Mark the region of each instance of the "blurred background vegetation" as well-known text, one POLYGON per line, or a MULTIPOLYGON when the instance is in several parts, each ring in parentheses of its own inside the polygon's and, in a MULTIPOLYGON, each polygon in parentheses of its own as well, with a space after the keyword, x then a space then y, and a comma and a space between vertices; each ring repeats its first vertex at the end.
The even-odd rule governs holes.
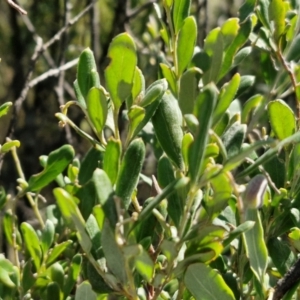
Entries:
MULTIPOLYGON (((160 39, 158 19, 154 11, 153 3, 161 4, 161 0, 101 0, 95 1, 93 6, 54 43, 35 60, 31 59, 39 42, 46 43, 73 18, 81 12, 94 1, 57 0, 46 1, 30 0, 21 0, 17 3, 24 8, 28 14, 24 16, 10 6, 3 0, 0 3, 0 104, 9 101, 20 104, 20 110, 16 106, 11 114, 1 119, 0 130, 1 144, 7 136, 20 140, 22 146, 18 150, 21 162, 27 178, 32 174, 40 171, 39 156, 48 153, 62 144, 69 143, 73 145, 80 156, 91 146, 68 128, 60 128, 54 114, 59 111, 59 107, 66 102, 75 98, 73 84, 76 74, 76 64, 55 76, 49 76, 26 91, 26 80, 33 80, 51 69, 55 70, 78 57, 83 49, 90 47, 94 52, 103 85, 103 71, 107 63, 106 56, 109 44, 113 37, 122 32, 127 31, 134 37, 139 53, 139 65, 146 77, 146 87, 157 78, 159 70, 158 66, 161 61, 165 59, 163 55, 163 44, 160 39), (32 69, 32 75, 28 75, 32 69)), ((237 16, 237 12, 242 0, 211 1, 203 0, 193 0, 192 11, 197 20, 199 37, 198 44, 201 48, 204 39, 209 30, 223 23, 226 19, 237 16)), ((7 189, 14 189, 17 177, 12 159, 7 155, 1 168, 1 183, 7 189)), ((80 110, 73 107, 70 112, 71 119, 87 130, 87 125, 80 110)), ((248 67, 252 65, 248 61, 248 67)))

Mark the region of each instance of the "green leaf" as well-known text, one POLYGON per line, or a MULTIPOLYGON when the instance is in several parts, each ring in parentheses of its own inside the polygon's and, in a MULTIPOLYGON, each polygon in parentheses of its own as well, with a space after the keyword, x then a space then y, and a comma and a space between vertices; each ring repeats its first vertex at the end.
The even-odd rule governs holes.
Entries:
POLYGON ((91 88, 88 93, 86 98, 87 112, 93 126, 98 137, 101 136, 101 133, 105 125, 107 117, 108 112, 107 101, 104 88, 100 87, 101 88, 91 88))
POLYGON ((133 105, 131 104, 135 104, 139 103, 145 92, 145 79, 143 75, 141 70, 137 67, 136 66, 134 77, 132 90, 131 95, 131 97, 127 98, 127 102, 126 103, 128 108, 129 108, 133 105))
POLYGON ((187 133, 183 136, 182 145, 182 151, 183 159, 185 164, 185 168, 188 169, 189 165, 188 156, 189 158, 189 152, 190 147, 194 141, 193 135, 191 133, 187 133))
POLYGON ((98 254, 98 250, 100 250, 101 246, 101 234, 100 229, 98 225, 97 221, 94 215, 92 213, 87 220, 85 228, 91 240, 92 244, 92 252, 94 257, 97 258, 98 254))
POLYGON ((180 77, 183 72, 187 67, 191 60, 193 55, 197 37, 197 25, 194 17, 192 16, 188 16, 184 21, 183 25, 178 34, 178 37, 176 41, 177 60, 178 66, 178 74, 176 74, 180 77))
POLYGON ((152 118, 152 122, 154 127, 155 134, 163 150, 179 169, 183 169, 183 160, 181 151, 183 132, 181 127, 182 123, 182 117, 181 112, 178 105, 178 102, 171 93, 167 91, 164 95, 155 113, 152 118))
POLYGON ((296 258, 295 252, 294 254, 291 248, 289 244, 285 241, 283 241, 279 238, 273 238, 268 241, 267 247, 268 247, 269 254, 275 266, 282 276, 284 276, 292 266, 295 262, 296 258))
POLYGON ((268 112, 271 125, 272 129, 279 140, 283 140, 288 137, 295 133, 296 129, 296 121, 295 116, 293 111, 283 100, 277 99, 277 100, 269 102, 268 107, 268 112))
POLYGON ((263 103, 264 98, 262 95, 258 94, 253 96, 245 102, 242 112, 241 117, 241 122, 247 124, 250 118, 251 114, 252 110, 253 111, 263 103))
POLYGON ((76 234, 80 244, 83 250, 87 253, 89 253, 92 247, 91 241, 86 231, 85 226, 85 221, 79 210, 78 205, 78 199, 70 194, 65 190, 61 188, 54 188, 53 192, 60 210, 62 214, 66 220, 70 221, 72 220, 77 230, 76 234))
POLYGON ((68 273, 67 277, 65 281, 65 284, 63 289, 64 297, 68 296, 71 292, 75 285, 81 270, 82 260, 82 255, 80 254, 76 254, 72 259, 72 260, 68 269, 68 273))
POLYGON ((145 145, 142 139, 139 138, 132 141, 128 147, 123 157, 121 165, 120 170, 116 183, 116 193, 123 201, 125 207, 127 210, 131 202, 131 197, 133 192, 137 185, 139 179, 139 175, 142 169, 143 164, 145 156, 145 145))
POLYGON ((31 225, 25 222, 23 222, 20 227, 22 232, 25 244, 26 247, 33 261, 37 271, 39 270, 41 264, 42 254, 40 243, 39 239, 37 234, 31 225))
POLYGON ((128 278, 127 277, 126 270, 125 259, 121 250, 119 246, 116 242, 116 238, 114 232, 112 228, 109 224, 108 220, 105 220, 104 223, 101 237, 101 241, 104 254, 106 261, 108 267, 111 271, 123 284, 127 283, 128 278))
POLYGON ((1 117, 7 114, 9 110, 9 109, 12 105, 14 103, 10 102, 6 102, 0 106, 0 117, 1 117))
MULTIPOLYGON (((100 82, 98 73, 96 73, 98 78, 95 79, 95 74, 92 73, 97 71, 97 69, 93 53, 89 48, 87 48, 80 54, 77 70, 77 82, 73 84, 75 85, 75 89, 78 87, 81 95, 85 100, 89 91, 92 87, 100 87, 100 82)), ((79 102, 81 102, 83 98, 79 97, 79 102)), ((80 103, 85 106, 85 103, 80 103)))
POLYGON ((74 89, 76 97, 80 105, 84 108, 86 108, 86 105, 85 100, 80 90, 79 83, 78 85, 78 80, 76 79, 73 84, 74 89))
POLYGON ((102 152, 97 149, 93 147, 91 147, 84 157, 81 163, 80 170, 79 169, 78 179, 80 184, 83 185, 88 182, 91 178, 96 168, 99 167, 100 161, 101 159, 102 161, 102 152))
POLYGON ((195 140, 191 147, 189 154, 189 167, 192 180, 196 182, 199 176, 202 169, 203 160, 208 139, 208 132, 211 127, 212 121, 212 116, 216 101, 217 97, 217 90, 214 84, 210 84, 205 86, 199 96, 196 102, 195 109, 195 114, 199 122, 199 125, 195 136, 195 140))
POLYGON ((89 282, 87 281, 83 281, 78 287, 76 291, 75 298, 75 300, 97 300, 97 296, 95 292, 93 292, 92 288, 89 282))
POLYGON ((168 85, 170 89, 173 94, 173 95, 177 95, 177 91, 176 76, 174 70, 172 69, 168 66, 166 64, 160 63, 160 67, 163 75, 166 80, 167 80, 168 84, 168 85))
MULTIPOLYGON (((88 261, 86 263, 86 276, 89 281, 90 285, 91 284, 93 291, 94 291, 99 294, 108 294, 113 292, 112 288, 110 288, 103 278, 98 272, 94 266, 88 261)), ((118 285, 119 283, 115 277, 110 273, 108 274, 107 274, 110 278, 111 280, 113 276, 113 280, 115 281, 118 285)), ((76 280, 78 280, 77 277, 76 280)))
POLYGON ((145 116, 145 109, 142 107, 136 105, 132 105, 129 110, 128 112, 129 124, 128 137, 134 136, 133 135, 139 125, 143 120, 145 116))
POLYGON ((68 240, 68 241, 63 242, 54 246, 51 251, 49 257, 48 255, 47 262, 46 260, 47 265, 51 265, 68 247, 73 244, 73 242, 72 240, 68 240))
POLYGON ((293 61, 298 62, 300 58, 300 34, 298 34, 293 40, 290 46, 287 50, 286 59, 288 62, 293 61))
MULTIPOLYGON (((223 34, 224 50, 225 50, 229 47, 238 33, 239 27, 240 29, 239 23, 239 19, 237 18, 230 18, 222 25, 221 30, 222 36, 223 34)), ((250 0, 252 1, 254 0, 250 0)))
POLYGON ((239 124, 238 122, 234 122, 223 135, 222 138, 223 143, 226 148, 228 158, 235 157, 240 151, 246 135, 247 127, 245 124, 239 124))
POLYGON ((224 84, 220 91, 220 93, 218 97, 217 103, 213 116, 213 124, 215 124, 219 121, 226 111, 234 99, 240 84, 240 80, 241 78, 239 73, 236 73, 232 78, 230 82, 224 84))
POLYGON ((193 67, 191 68, 190 68, 181 76, 180 81, 179 103, 179 105, 183 115, 186 114, 191 114, 193 111, 194 104, 199 93, 199 86, 198 88, 200 78, 202 74, 202 72, 199 68, 193 67))
POLYGON ((55 231, 55 227, 52 221, 47 219, 44 227, 42 231, 41 238, 41 247, 43 251, 43 253, 46 253, 48 251, 54 240, 55 231))
POLYGON ((255 76, 249 75, 243 75, 245 76, 241 76, 240 80, 240 84, 237 92, 236 95, 237 98, 241 95, 251 87, 254 85, 255 81, 255 76))
POLYGON ((175 32, 175 34, 177 34, 183 25, 184 21, 189 15, 191 0, 176 0, 175 2, 174 0, 173 13, 173 21, 175 32))
POLYGON ((185 285, 195 298, 197 300, 220 300, 218 299, 227 300, 234 300, 235 298, 233 293, 227 285, 222 277, 218 272, 202 263, 197 263, 189 266, 185 274, 184 279, 185 285))
POLYGON ((268 262, 268 255, 267 248, 265 243, 263 229, 258 209, 247 209, 246 211, 245 220, 250 221, 254 221, 255 223, 254 227, 243 234, 244 238, 244 245, 246 250, 246 254, 249 259, 251 268, 257 279, 263 284, 263 281, 267 266, 268 262))
POLYGON ((188 178, 180 178, 182 179, 177 179, 164 188, 160 194, 150 201, 149 202, 147 206, 143 208, 143 209, 139 215, 139 220, 143 220, 147 218, 152 212, 153 209, 159 205, 159 203, 169 196, 178 189, 185 187, 188 183, 189 182, 188 178))
POLYGON ((270 20, 274 22, 274 25, 275 29, 273 34, 274 34, 275 41, 278 43, 281 36, 284 32, 285 28, 285 16, 286 12, 284 2, 283 0, 273 0, 270 2, 269 9, 269 14, 270 20))
POLYGON ((108 176, 112 184, 115 184, 118 174, 120 166, 120 162, 122 149, 121 141, 120 140, 116 140, 112 137, 110 137, 107 143, 106 150, 104 155, 103 164, 103 169, 108 176))
POLYGON ((141 249, 141 253, 134 258, 135 263, 135 267, 139 273, 146 281, 150 283, 153 277, 154 271, 154 264, 147 251, 145 251, 140 245, 141 249))
POLYGON ((60 290, 59 286, 56 282, 52 282, 48 284, 47 289, 47 296, 46 300, 58 299, 62 298, 60 296, 60 290))
POLYGON ((13 239, 14 229, 16 225, 15 223, 15 219, 12 213, 12 210, 10 209, 6 211, 5 212, 3 219, 3 227, 5 235, 6 238, 8 243, 12 246, 13 244, 13 239))
POLYGON ((52 181, 70 164, 74 157, 74 149, 69 145, 65 145, 50 153, 47 160, 47 164, 42 172, 31 176, 28 182, 28 186, 26 191, 38 191, 49 184, 52 181))
MULTIPOLYGON (((175 177, 174 172, 172 165, 170 161, 166 156, 162 156, 159 160, 157 170, 158 182, 161 188, 164 188, 169 184, 175 181, 175 177)), ((182 217, 183 211, 183 207, 184 205, 182 200, 177 192, 170 194, 168 198, 168 207, 167 205, 168 214, 171 218, 176 226, 179 226, 181 217, 182 217)))
POLYGON ((32 263, 30 259, 29 261, 27 261, 23 268, 22 281, 22 286, 24 293, 28 291, 35 283, 36 282, 36 278, 35 278, 31 269, 32 267, 32 263))
POLYGON ((50 271, 50 276, 52 280, 52 281, 57 283, 60 289, 62 289, 64 285, 64 269, 62 265, 58 262, 56 262, 50 266, 48 270, 50 271))
MULTIPOLYGON (((104 171, 100 169, 96 169, 93 175, 93 182, 95 189, 96 194, 96 198, 98 202, 102 207, 105 213, 106 218, 108 218, 112 226, 114 227, 118 219, 115 209, 115 203, 113 197, 114 193, 112 185, 108 176, 104 171)), ((99 224, 100 229, 102 227, 102 223, 101 225, 99 224)))
POLYGON ((246 20, 253 12, 254 14, 254 10, 256 6, 256 0, 246 0, 239 10, 240 22, 242 22, 246 20))
POLYGON ((235 239, 241 235, 243 233, 251 229, 255 224, 255 222, 253 221, 247 221, 243 223, 239 225, 239 226, 229 233, 228 237, 223 241, 223 244, 224 248, 228 245, 235 239))
POLYGON ((203 78, 203 84, 207 84, 213 81, 216 83, 218 80, 222 66, 223 62, 223 51, 224 47, 223 42, 223 38, 222 33, 220 28, 214 28, 208 35, 205 41, 204 50, 209 57, 210 63, 210 68, 204 73, 203 78))
POLYGON ((126 33, 122 33, 115 37, 112 41, 109 48, 108 53, 108 57, 110 58, 110 62, 108 66, 105 70, 105 75, 107 87, 111 97, 111 99, 114 104, 115 109, 118 110, 126 99, 131 94, 137 61, 136 48, 133 39, 126 33))
POLYGON ((11 288, 15 288, 16 286, 11 277, 15 271, 13 265, 9 260, 5 259, 3 254, 0 254, 0 282, 4 284, 6 286, 11 288))
POLYGON ((145 95, 140 103, 140 106, 145 107, 155 101, 159 98, 161 98, 167 89, 168 87, 167 81, 164 77, 163 79, 160 79, 152 83, 147 89, 145 93, 145 95))
POLYGON ((6 153, 10 151, 13 147, 20 147, 20 141, 16 140, 12 140, 14 141, 9 141, 3 144, 1 148, 0 149, 1 149, 1 153, 6 153))
POLYGON ((240 24, 240 28, 237 35, 232 42, 225 52, 225 53, 220 74, 219 73, 218 80, 220 80, 232 67, 232 63, 236 53, 248 40, 249 37, 252 30, 253 25, 254 25, 251 18, 247 18, 244 22, 240 24))
POLYGON ((258 4, 257 13, 259 19, 264 26, 265 28, 270 29, 270 24, 269 15, 268 8, 269 10, 270 1, 268 0, 260 0, 258 4))

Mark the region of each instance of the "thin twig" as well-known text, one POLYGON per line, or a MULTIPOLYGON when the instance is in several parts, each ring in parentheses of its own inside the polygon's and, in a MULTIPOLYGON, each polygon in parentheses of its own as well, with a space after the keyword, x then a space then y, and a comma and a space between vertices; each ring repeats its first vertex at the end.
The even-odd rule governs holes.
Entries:
POLYGON ((158 0, 149 0, 148 2, 143 4, 139 7, 133 10, 128 13, 125 20, 127 21, 135 17, 143 11, 149 7, 153 4, 158 2, 158 0))
POLYGON ((22 14, 25 15, 27 15, 27 11, 22 8, 11 0, 7 0, 7 3, 12 7, 22 14))
POLYGON ((49 78, 50 77, 55 77, 59 75, 60 75, 60 73, 71 68, 76 65, 77 65, 79 59, 77 58, 55 69, 51 69, 46 72, 35 78, 29 82, 29 87, 31 88, 38 84, 39 83, 49 78))
POLYGON ((36 62, 40 56, 42 54, 51 46, 56 42, 60 40, 61 36, 73 25, 84 15, 92 8, 96 1, 92 1, 87 7, 76 16, 72 19, 52 37, 48 42, 44 44, 41 38, 37 38, 37 44, 34 52, 31 58, 29 69, 25 81, 24 85, 19 97, 15 102, 13 116, 10 123, 8 133, 8 137, 12 137, 14 130, 15 124, 21 107, 26 98, 30 87, 29 88, 30 79, 31 79, 36 62))

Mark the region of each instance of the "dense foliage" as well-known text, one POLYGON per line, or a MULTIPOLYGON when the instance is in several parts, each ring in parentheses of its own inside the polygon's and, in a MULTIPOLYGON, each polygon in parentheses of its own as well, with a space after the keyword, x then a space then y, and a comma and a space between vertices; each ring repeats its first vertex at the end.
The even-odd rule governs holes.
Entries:
MULTIPOLYGON (((60 127, 64 128, 68 142, 40 158, 41 172, 25 176, 18 153, 23 144, 14 136, 18 115, 30 87, 36 85, 29 76, 15 103, 7 102, 0 106, 0 116, 8 115, 11 106, 14 112, 8 139, 0 146, 1 159, 6 160, 11 152, 18 176, 15 196, 6 186, 1 189, 0 206, 3 211, 2 221, 6 250, 0 257, 0 298, 5 299, 208 299, 298 299, 300 234, 299 180, 300 154, 300 64, 300 4, 296 1, 271 0, 245 1, 239 10, 238 17, 229 18, 208 33, 204 40, 198 42, 198 23, 194 15, 196 5, 190 0, 151 1, 140 8, 152 11, 135 31, 125 27, 112 38, 107 49, 106 67, 94 49, 84 48, 77 61, 77 72, 72 80, 74 99, 64 102, 65 78, 60 77, 62 83, 56 87, 57 95, 64 100, 55 116, 60 127), (35 216, 36 224, 19 221, 15 214, 17 203, 28 201, 35 216), (90 147, 81 157, 76 153, 81 151, 72 144, 71 131, 90 147), (84 116, 84 121, 78 122, 75 111, 84 116), (41 205, 52 197, 56 201, 41 205), (142 39, 133 38, 143 32, 142 39), (51 195, 43 196, 46 189, 51 195)), ((78 15, 64 26, 55 38, 37 45, 31 60, 34 65, 38 57, 58 40, 63 39, 65 31, 82 16, 78 15)), ((67 68, 63 58, 57 76, 67 68)), ((51 75, 43 75, 37 79, 42 81, 51 75)), ((90 3, 85 12, 92 8, 97 3, 90 3)), ((38 138, 34 147, 40 147, 38 138)))

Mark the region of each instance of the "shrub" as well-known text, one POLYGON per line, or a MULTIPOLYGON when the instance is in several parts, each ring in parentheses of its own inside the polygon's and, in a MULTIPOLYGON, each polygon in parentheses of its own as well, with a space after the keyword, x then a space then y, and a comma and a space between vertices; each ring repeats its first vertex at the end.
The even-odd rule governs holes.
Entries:
MULTIPOLYGON (((18 141, 9 141, 1 147, 1 153, 12 152, 20 176, 16 199, 27 197, 41 226, 36 230, 26 221, 20 225, 10 210, 5 210, 3 222, 6 241, 14 250, 14 263, 0 255, 0 296, 4 299, 102 299, 112 295, 122 299, 279 299, 286 293, 286 299, 291 299, 298 289, 297 256, 299 245, 299 182, 300 134, 298 130, 300 113, 299 66, 299 7, 295 1, 246 1, 240 9, 238 18, 229 19, 208 33, 202 50, 197 45, 197 25, 194 17, 190 15, 190 0, 164 0, 161 7, 154 3, 164 48, 158 79, 146 87, 143 71, 138 68, 138 56, 134 39, 127 33, 119 34, 112 40, 108 52, 109 62, 101 82, 92 51, 86 48, 80 55, 74 89, 78 100, 67 102, 56 115, 60 126, 68 125, 91 143, 91 148, 79 162, 71 145, 64 145, 41 159, 43 171, 25 180, 17 155, 18 141), (57 203, 46 207, 44 216, 38 208, 40 192, 54 180, 58 185, 52 190, 57 203), (75 105, 82 110, 93 132, 89 133, 78 126, 68 117, 68 110, 75 105), (150 147, 158 159, 155 173, 150 176, 143 174, 145 153, 150 147), (151 193, 143 204, 138 197, 141 182, 151 187, 151 193), (127 128, 122 139, 119 124, 120 116, 125 116, 127 128), (239 65, 247 61, 249 73, 239 74, 239 65), (257 65, 258 70, 254 76, 249 72, 257 65), (163 8, 167 20, 161 17, 163 8)), ((2 190, 1 207, 5 207, 8 197, 2 190)), ((0 107, 0 115, 5 114, 10 103, 0 107)))

